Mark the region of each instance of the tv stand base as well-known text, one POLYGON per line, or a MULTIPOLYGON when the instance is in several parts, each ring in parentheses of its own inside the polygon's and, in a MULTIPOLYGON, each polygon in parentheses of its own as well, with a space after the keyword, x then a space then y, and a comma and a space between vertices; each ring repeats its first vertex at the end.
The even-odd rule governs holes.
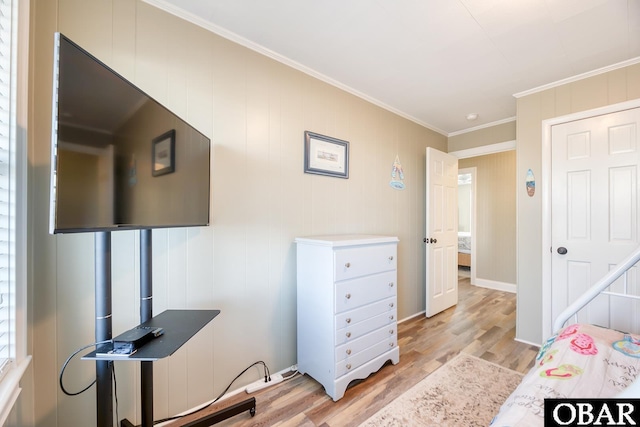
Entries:
MULTIPOLYGON (((249 411, 252 418, 255 414, 256 408, 256 401, 254 397, 248 399, 215 412, 204 415, 203 417, 193 421, 188 422, 185 424, 181 424, 182 427, 207 427, 222 421, 246 411, 249 411)), ((125 418, 120 423, 120 427, 137 427, 125 418)))

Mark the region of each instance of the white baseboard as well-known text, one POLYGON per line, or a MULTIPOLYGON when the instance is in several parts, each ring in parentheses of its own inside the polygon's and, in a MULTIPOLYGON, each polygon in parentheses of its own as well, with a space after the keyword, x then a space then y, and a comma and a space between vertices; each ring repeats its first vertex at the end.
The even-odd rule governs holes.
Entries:
POLYGON ((503 291, 512 293, 516 293, 517 289, 516 285, 514 284, 496 281, 484 279, 476 278, 475 283, 471 283, 474 285, 495 290, 503 291))
POLYGON ((399 324, 412 319, 419 316, 424 316, 426 312, 427 311, 423 310, 408 317, 398 320, 398 324, 399 324))

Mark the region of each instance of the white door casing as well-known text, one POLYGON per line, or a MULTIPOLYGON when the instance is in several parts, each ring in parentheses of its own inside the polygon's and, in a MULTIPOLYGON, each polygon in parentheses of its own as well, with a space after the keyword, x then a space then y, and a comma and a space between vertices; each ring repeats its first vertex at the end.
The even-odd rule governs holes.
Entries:
POLYGON ((458 161, 456 157, 428 147, 426 154, 426 265, 426 316, 430 317, 456 304, 458 300, 457 249, 458 214, 457 210, 458 190, 457 184, 458 176, 458 161))
MULTIPOLYGON (((544 188, 549 206, 542 208, 548 216, 543 223, 543 232, 549 232, 548 246, 543 242, 543 246, 548 252, 543 258, 543 277, 548 278, 543 285, 543 340, 550 335, 553 319, 568 305, 638 245, 639 206, 638 193, 638 173, 640 142, 638 131, 640 120, 640 109, 627 107, 618 112, 610 108, 578 116, 572 115, 569 120, 546 123, 550 165, 547 176, 551 185, 544 188)), ((578 320, 603 326, 627 329, 632 318, 629 310, 634 303, 621 301, 615 298, 600 296, 579 314, 578 320)), ((635 271, 631 271, 626 278, 628 286, 637 286, 635 271)), ((621 277, 611 288, 623 286, 621 277)))

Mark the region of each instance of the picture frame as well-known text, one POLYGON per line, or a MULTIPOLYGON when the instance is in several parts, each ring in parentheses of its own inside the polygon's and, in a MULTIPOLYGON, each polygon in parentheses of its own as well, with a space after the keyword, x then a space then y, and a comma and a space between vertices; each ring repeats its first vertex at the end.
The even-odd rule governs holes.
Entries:
POLYGON ((157 137, 152 140, 152 175, 155 177, 175 172, 175 130, 173 129, 157 137))
POLYGON ((349 179, 349 142, 309 131, 305 131, 304 166, 304 172, 308 173, 349 179))

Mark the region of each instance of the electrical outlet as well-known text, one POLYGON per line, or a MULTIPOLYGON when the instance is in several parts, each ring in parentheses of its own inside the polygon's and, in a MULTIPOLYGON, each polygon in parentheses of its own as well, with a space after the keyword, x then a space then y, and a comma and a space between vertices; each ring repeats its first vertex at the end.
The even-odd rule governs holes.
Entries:
POLYGON ((270 381, 265 382, 263 378, 253 383, 248 385, 245 390, 249 394, 271 386, 279 383, 283 381, 283 376, 280 374, 274 374, 270 376, 270 381))

